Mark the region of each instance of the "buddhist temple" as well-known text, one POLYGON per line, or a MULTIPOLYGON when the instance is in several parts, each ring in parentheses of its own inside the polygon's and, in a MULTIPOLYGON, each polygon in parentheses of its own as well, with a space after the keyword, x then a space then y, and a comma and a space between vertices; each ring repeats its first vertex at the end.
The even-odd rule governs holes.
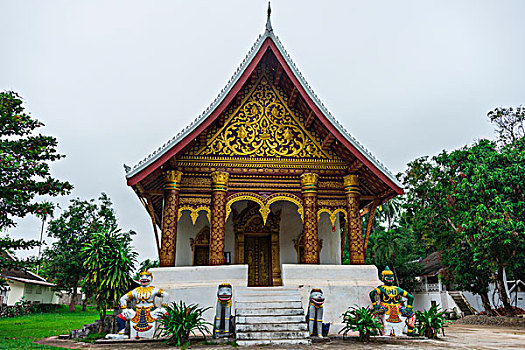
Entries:
MULTIPOLYGON (((205 271, 222 266, 247 265, 247 286, 283 286, 283 265, 302 265, 305 269, 319 265, 341 265, 342 250, 348 240, 350 264, 363 265, 372 220, 362 224, 362 216, 370 211, 371 217, 378 206, 403 192, 395 177, 338 122, 322 103, 305 80, 275 34, 268 14, 266 27, 236 71, 219 95, 205 111, 172 139, 132 168, 125 166, 127 183, 136 193, 151 218, 155 234, 161 269, 174 267, 163 271, 187 271, 178 267, 208 266, 194 271, 205 271)), ((374 276, 370 286, 378 281, 374 276)))

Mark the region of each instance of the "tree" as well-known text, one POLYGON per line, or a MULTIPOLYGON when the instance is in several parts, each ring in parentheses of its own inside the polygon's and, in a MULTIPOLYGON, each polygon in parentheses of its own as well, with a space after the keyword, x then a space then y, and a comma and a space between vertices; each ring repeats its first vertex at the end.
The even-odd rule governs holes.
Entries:
MULTIPOLYGON (((78 288, 88 271, 84 268, 84 257, 81 252, 82 245, 89 241, 93 233, 106 229, 113 229, 117 227, 117 219, 110 200, 105 193, 101 193, 98 204, 94 199, 88 200, 74 199, 70 201, 69 207, 56 219, 50 222, 48 226, 48 235, 58 240, 50 247, 44 251, 44 271, 56 285, 59 290, 69 290, 71 296, 70 311, 75 312, 75 302, 78 288)), ((89 292, 90 288, 84 287, 89 292)))
POLYGON ((525 137, 525 109, 522 105, 514 109, 513 107, 507 108, 500 107, 489 112, 487 116, 492 123, 496 124, 499 141, 503 144, 511 144, 524 137, 525 137))
POLYGON ((457 184, 449 167, 439 165, 435 158, 421 157, 409 163, 405 174, 400 177, 406 190, 405 215, 406 220, 412 229, 419 234, 421 242, 431 251, 439 250, 441 254, 441 263, 445 268, 445 283, 454 283, 462 289, 481 295, 486 313, 491 314, 491 309, 488 296, 488 286, 494 270, 484 263, 472 264, 472 249, 460 227, 457 223, 460 214, 453 195, 457 184))
POLYGON ((131 245, 131 236, 135 232, 126 233, 114 228, 102 230, 93 234, 88 242, 83 245, 82 252, 85 260, 84 267, 87 271, 86 280, 94 286, 96 300, 101 322, 99 332, 102 330, 102 326, 106 315, 106 310, 117 305, 122 294, 126 292, 132 282, 131 273, 134 267, 136 261, 137 253, 132 250, 131 245))
POLYGON ((11 253, 15 250, 26 250, 31 249, 39 245, 39 242, 35 240, 31 240, 27 241, 22 239, 14 239, 8 236, 4 237, 0 237, 0 271, 7 270, 16 270, 30 268, 33 264, 31 261, 15 259, 13 259, 7 254, 3 252, 11 253))
POLYGON ((35 130, 45 124, 31 118, 30 114, 25 113, 22 100, 15 92, 0 92, 0 230, 15 226, 14 217, 23 217, 28 214, 36 214, 40 210, 45 209, 45 204, 32 201, 35 197, 44 195, 55 196, 69 194, 72 188, 70 183, 57 180, 50 175, 49 162, 55 161, 65 157, 56 152, 57 141, 54 137, 34 134, 35 130))
POLYGON ((135 274, 133 278, 135 280, 139 280, 139 273, 143 271, 153 267, 159 267, 159 262, 158 260, 154 260, 146 259, 140 263, 139 267, 135 274))
POLYGON ((503 269, 507 268, 513 271, 523 271, 525 259, 525 199, 523 189, 525 185, 525 138, 500 147, 494 141, 480 140, 471 146, 467 146, 449 153, 444 151, 430 161, 426 158, 417 160, 410 165, 404 180, 412 207, 409 211, 414 227, 420 228, 428 238, 427 242, 447 253, 445 260, 458 277, 454 280, 460 285, 462 279, 485 300, 488 281, 488 276, 493 276, 499 289, 500 298, 504 304, 507 315, 513 314, 503 280, 503 269))

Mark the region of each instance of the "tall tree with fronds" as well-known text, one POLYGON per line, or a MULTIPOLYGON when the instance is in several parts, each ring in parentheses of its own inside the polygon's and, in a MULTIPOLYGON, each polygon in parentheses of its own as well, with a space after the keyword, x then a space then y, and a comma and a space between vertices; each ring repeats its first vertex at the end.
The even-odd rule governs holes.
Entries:
POLYGON ((99 331, 101 331, 106 314, 106 310, 113 307, 118 304, 120 298, 127 290, 132 282, 132 273, 137 256, 137 253, 131 248, 131 236, 135 232, 122 232, 115 228, 110 229, 104 229, 100 232, 94 233, 89 240, 82 248, 82 253, 85 259, 84 268, 87 270, 86 281, 94 287, 95 298, 101 321, 99 331))

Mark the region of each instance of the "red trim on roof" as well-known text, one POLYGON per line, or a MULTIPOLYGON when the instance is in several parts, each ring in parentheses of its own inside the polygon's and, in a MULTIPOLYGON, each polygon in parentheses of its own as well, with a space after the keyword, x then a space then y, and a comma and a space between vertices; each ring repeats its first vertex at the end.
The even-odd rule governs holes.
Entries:
POLYGON ((268 37, 236 83, 225 98, 209 116, 206 120, 202 123, 192 132, 153 163, 139 173, 127 180, 127 184, 131 187, 142 180, 180 151, 199 135, 202 132, 214 121, 215 121, 237 94, 262 58, 269 46, 269 42, 273 41, 268 37))
POLYGON ((337 130, 316 105, 302 86, 282 55, 276 45, 270 37, 267 37, 259 50, 228 94, 215 110, 194 130, 172 148, 145 169, 140 172, 131 178, 127 180, 127 184, 131 186, 135 185, 146 177, 168 160, 182 150, 212 123, 216 120, 233 99, 242 87, 262 58, 267 49, 270 48, 287 74, 301 94, 304 99, 326 128, 365 165, 399 195, 404 194, 403 190, 392 181, 357 149, 337 130))
POLYGON ((274 40, 270 40, 270 47, 283 68, 301 94, 303 98, 328 130, 360 160, 365 165, 377 176, 393 189, 397 194, 401 195, 405 192, 400 188, 372 163, 357 149, 347 140, 345 136, 340 133, 318 108, 314 102, 309 96, 298 80, 296 76, 295 76, 273 41, 274 40))

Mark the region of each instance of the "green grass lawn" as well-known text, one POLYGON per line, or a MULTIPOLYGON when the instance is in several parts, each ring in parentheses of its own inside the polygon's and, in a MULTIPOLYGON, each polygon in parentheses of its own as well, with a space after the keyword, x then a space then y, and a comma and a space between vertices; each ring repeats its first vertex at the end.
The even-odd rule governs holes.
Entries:
POLYGON ((92 323, 99 318, 98 312, 92 307, 83 313, 78 305, 75 313, 70 313, 68 306, 62 305, 58 311, 53 313, 42 313, 10 318, 6 318, 0 319, 0 349, 25 349, 29 348, 52 349, 57 349, 54 347, 33 344, 34 341, 43 338, 63 334, 67 334, 73 330, 81 328, 85 324, 92 323))

